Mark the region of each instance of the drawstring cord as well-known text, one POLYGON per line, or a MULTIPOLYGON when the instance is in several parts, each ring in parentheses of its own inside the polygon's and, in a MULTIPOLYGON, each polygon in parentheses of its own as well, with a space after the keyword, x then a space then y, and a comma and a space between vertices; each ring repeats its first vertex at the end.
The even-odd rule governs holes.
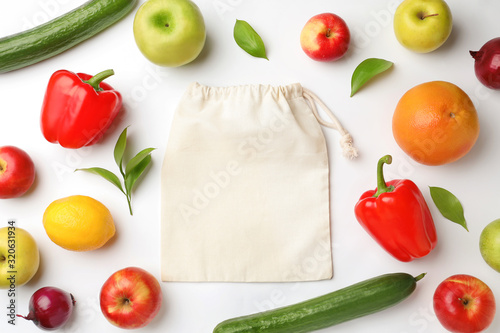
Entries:
POLYGON ((313 93, 309 90, 303 87, 303 97, 308 100, 308 101, 311 106, 312 111, 317 120, 321 125, 337 130, 341 134, 340 144, 342 148, 342 152, 345 157, 352 159, 358 156, 358 151, 353 145, 353 140, 350 134, 343 127, 337 118, 329 108, 313 93), (320 116, 316 107, 316 104, 320 106, 325 113, 329 116, 332 122, 328 122, 323 120, 320 116))

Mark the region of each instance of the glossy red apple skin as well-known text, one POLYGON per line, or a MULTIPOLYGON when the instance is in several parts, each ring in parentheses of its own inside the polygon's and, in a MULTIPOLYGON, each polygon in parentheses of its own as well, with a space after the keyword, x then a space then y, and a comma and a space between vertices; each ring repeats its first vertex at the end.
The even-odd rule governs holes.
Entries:
POLYGON ((141 268, 135 267, 127 267, 114 273, 106 280, 101 289, 100 294, 100 304, 101 310, 106 319, 112 324, 120 328, 129 329, 141 328, 149 324, 158 313, 161 307, 162 301, 162 294, 160 285, 157 279, 148 272, 141 268))
POLYGON ((485 330, 492 322, 494 318, 496 310, 496 305, 494 295, 491 289, 482 281, 474 276, 463 274, 458 274, 449 277, 439 284, 435 291, 433 299, 433 305, 435 313, 442 326, 450 332, 461 333, 476 333, 485 330))
POLYGON ((35 166, 30 156, 22 149, 12 146, 4 146, 0 148, 0 199, 18 198, 27 192, 34 182, 35 176, 35 166))
POLYGON ((300 39, 300 43, 303 50, 311 59, 318 61, 334 61, 339 59, 344 56, 348 49, 350 44, 350 31, 345 21, 337 15, 332 13, 323 13, 314 16, 307 21, 301 32, 300 39))

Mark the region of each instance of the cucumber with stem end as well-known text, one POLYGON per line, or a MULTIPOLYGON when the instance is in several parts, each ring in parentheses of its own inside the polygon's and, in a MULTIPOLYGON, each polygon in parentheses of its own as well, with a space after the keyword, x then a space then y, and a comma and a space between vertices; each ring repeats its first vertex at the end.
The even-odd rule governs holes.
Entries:
POLYGON ((0 39, 0 74, 31 65, 54 56, 76 45, 100 32, 119 20, 131 11, 136 4, 138 0, 92 0, 57 18, 36 27, 19 33, 4 37, 0 39))
POLYGON ((306 333, 332 326, 350 320, 381 311, 398 303, 410 296, 416 287, 416 282, 424 277, 425 273, 421 274, 416 277, 406 273, 391 273, 372 278, 316 298, 288 306, 250 315, 230 319, 222 322, 215 327, 213 333, 246 333, 250 332, 283 333, 306 333))

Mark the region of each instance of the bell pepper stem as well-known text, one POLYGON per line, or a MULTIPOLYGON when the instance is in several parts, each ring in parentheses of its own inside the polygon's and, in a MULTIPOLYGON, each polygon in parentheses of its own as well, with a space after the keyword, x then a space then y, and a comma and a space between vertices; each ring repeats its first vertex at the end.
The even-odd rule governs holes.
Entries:
POLYGON ((99 85, 102 81, 111 76, 114 75, 114 70, 110 69, 101 72, 95 75, 88 80, 84 81, 86 83, 90 85, 97 91, 101 91, 103 90, 99 85))
POLYGON ((387 186, 387 185, 384 178, 383 169, 383 165, 386 164, 391 164, 392 162, 392 156, 390 155, 386 155, 379 159, 377 167, 377 190, 373 197, 377 197, 383 193, 390 192, 394 191, 394 186, 387 186))

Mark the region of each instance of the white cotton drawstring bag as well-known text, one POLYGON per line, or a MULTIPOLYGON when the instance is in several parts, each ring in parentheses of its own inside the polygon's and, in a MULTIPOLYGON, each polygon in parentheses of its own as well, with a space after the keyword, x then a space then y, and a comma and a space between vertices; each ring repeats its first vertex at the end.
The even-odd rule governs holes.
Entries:
POLYGON ((283 86, 251 85, 228 87, 209 87, 193 82, 181 99, 173 119, 161 173, 161 268, 163 281, 266 282, 307 281, 329 279, 333 275, 330 227, 329 165, 327 148, 320 124, 339 130, 344 154, 351 158, 357 155, 350 136, 324 104, 313 94, 298 84, 283 86), (332 123, 322 120, 317 112, 316 103, 330 116, 332 123))

